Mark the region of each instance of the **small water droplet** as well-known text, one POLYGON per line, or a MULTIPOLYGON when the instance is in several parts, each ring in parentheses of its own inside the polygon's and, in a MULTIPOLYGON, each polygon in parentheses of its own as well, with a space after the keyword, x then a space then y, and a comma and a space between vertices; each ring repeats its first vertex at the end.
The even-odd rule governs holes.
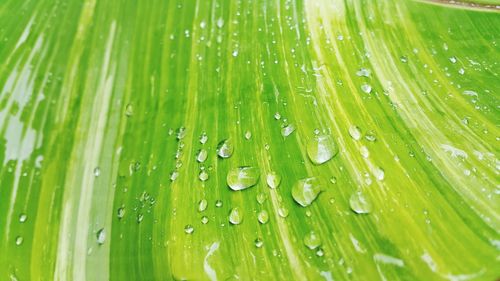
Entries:
POLYGON ((372 89, 372 87, 368 84, 362 84, 361 87, 361 89, 363 92, 368 94, 371 93, 372 89))
POLYGON ((360 140, 362 135, 361 132, 360 128, 358 126, 352 125, 349 129, 349 133, 352 138, 357 141, 360 140))
POLYGON ((320 248, 316 251, 316 255, 319 257, 320 257, 324 256, 324 252, 322 248, 320 248))
POLYGON ((194 227, 191 225, 189 224, 184 227, 184 232, 187 234, 192 234, 194 231, 194 227))
POLYGON ((351 210, 358 214, 367 214, 371 212, 373 207, 372 206, 371 202, 366 198, 364 194, 359 191, 351 195, 349 202, 351 210))
POLYGON ((295 201, 302 206, 305 207, 309 206, 318 196, 321 191, 321 187, 318 182, 317 178, 306 178, 300 180, 293 186, 292 191, 292 196, 295 201))
POLYGON ((260 248, 262 247, 264 243, 262 239, 260 238, 256 238, 254 242, 255 246, 255 247, 260 248))
POLYGON ((204 181, 208 180, 209 176, 207 172, 204 170, 202 170, 199 174, 199 180, 204 181))
POLYGON ((205 211, 208 205, 208 201, 205 199, 203 199, 199 201, 198 207, 198 211, 201 212, 205 211))
POLYGON ((330 181, 332 184, 336 184, 337 182, 337 178, 334 176, 333 175, 330 179, 330 181))
POLYGON ((201 144, 205 144, 207 142, 208 138, 208 136, 207 135, 204 131, 200 136, 199 140, 201 144))
POLYGON ((313 164, 318 165, 322 164, 328 161, 338 154, 339 150, 332 136, 328 135, 317 135, 307 143, 307 153, 310 159, 313 164))
POLYGON ((223 204, 222 200, 216 200, 215 205, 217 208, 221 208, 223 205, 223 204))
POLYGON ((117 215, 118 219, 122 219, 124 217, 125 213, 125 208, 123 207, 121 207, 117 209, 117 215))
POLYGON ((208 156, 208 151, 205 149, 200 149, 197 154, 196 158, 197 162, 201 163, 205 162, 208 156))
POLYGON ((266 179, 267 185, 271 188, 273 189, 278 188, 281 182, 281 176, 276 173, 273 171, 272 171, 267 174, 266 179))
POLYGON ((226 139, 218 143, 217 150, 217 155, 222 158, 227 158, 231 157, 232 154, 234 149, 232 142, 231 143, 230 139, 226 139))
POLYGON ((258 213, 258 221, 262 224, 266 224, 268 222, 269 218, 268 212, 265 210, 263 210, 258 213))
POLYGON ((311 250, 313 250, 319 247, 321 244, 322 243, 320 237, 317 235, 316 235, 314 231, 312 231, 305 235, 305 236, 303 239, 304 244, 311 250))
POLYGON ((170 179, 171 181, 175 181, 177 178, 179 174, 177 170, 173 171, 170 175, 170 179))
POLYGON ((229 215, 229 222, 234 225, 236 225, 240 224, 243 220, 243 214, 241 210, 237 207, 233 208, 232 208, 229 215))
POLYGON ((453 56, 449 58, 450 62, 454 64, 457 62, 457 58, 454 56, 453 56))
POLYGON ((359 69, 356 73, 357 76, 362 77, 369 77, 371 73, 371 71, 367 69, 363 68, 359 69))
POLYGON ((283 137, 287 137, 295 131, 295 126, 293 124, 289 124, 281 128, 281 133, 283 137))
POLYGON ((281 119, 281 114, 278 112, 277 111, 274 115, 274 119, 277 120, 281 119))
POLYGON ((209 218, 207 216, 203 216, 201 219, 202 224, 207 224, 209 222, 209 218))
POLYGON ((22 236, 17 236, 15 240, 15 244, 18 246, 22 244, 24 240, 22 236))
POLYGON ((378 167, 374 167, 372 172, 375 178, 380 181, 384 179, 385 177, 385 172, 382 168, 378 167))
POLYGON ((289 210, 285 207, 281 206, 278 210, 278 215, 283 218, 284 218, 288 217, 289 213, 289 210))
POLYGON ((265 201, 267 197, 265 193, 259 193, 256 198, 258 203, 261 204, 263 204, 265 201))
POLYGON ((101 171, 99 167, 96 167, 93 172, 93 173, 95 177, 99 177, 101 172, 101 171))
POLYGON ((133 110, 134 112, 132 104, 127 104, 125 110, 125 114, 127 117, 131 117, 133 114, 133 110))
POLYGON ((19 218, 19 222, 22 223, 26 222, 27 218, 27 215, 23 213, 21 214, 20 214, 19 218))
POLYGON ((254 186, 258 181, 260 174, 258 169, 254 167, 244 166, 239 166, 241 167, 234 168, 229 171, 227 175, 227 183, 229 187, 233 190, 237 191, 238 190, 242 190, 254 186))
POLYGON ((216 24, 218 28, 222 28, 224 25, 224 20, 222 18, 218 18, 216 24))
POLYGON ((246 131, 244 136, 246 140, 250 140, 252 136, 252 133, 250 131, 246 131))
POLYGON ((96 236, 98 245, 99 244, 100 245, 104 244, 106 237, 106 233, 104 229, 105 228, 101 228, 101 229, 97 231, 96 236))
POLYGON ((376 136, 374 132, 372 131, 368 131, 365 136, 365 138, 367 141, 374 142, 376 141, 376 136))
POLYGON ((239 53, 239 52, 236 48, 234 51, 233 49, 232 55, 233 57, 237 57, 239 53))
POLYGON ((369 151, 367 147, 366 146, 362 146, 361 148, 360 146, 360 154, 361 154, 363 158, 368 158, 369 156, 369 151))

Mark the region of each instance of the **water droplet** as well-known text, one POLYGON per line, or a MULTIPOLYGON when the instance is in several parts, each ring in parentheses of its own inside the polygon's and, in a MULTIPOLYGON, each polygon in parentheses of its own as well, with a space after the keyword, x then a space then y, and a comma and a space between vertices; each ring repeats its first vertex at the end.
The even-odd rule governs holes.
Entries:
POLYGON ((279 186, 281 182, 281 176, 277 174, 273 171, 271 171, 271 172, 267 174, 266 179, 267 184, 270 188, 274 189, 278 187, 280 187, 279 186))
POLYGON ((208 153, 206 149, 200 149, 197 154, 196 158, 197 162, 201 163, 205 162, 208 156, 208 153))
POLYGON ((254 167, 244 166, 234 168, 229 171, 227 175, 227 183, 229 187, 233 190, 237 191, 238 190, 242 190, 254 186, 258 181, 260 174, 258 169, 254 167))
POLYGON ((369 151, 367 147, 366 146, 362 146, 361 148, 360 146, 360 154, 361 154, 363 158, 368 158, 369 156, 369 151))
POLYGON ((318 196, 321 191, 321 187, 318 182, 316 178, 306 178, 300 180, 293 186, 292 191, 292 196, 295 201, 302 206, 305 207, 309 206, 318 196))
POLYGON ((171 181, 175 181, 177 178, 179 174, 178 171, 174 170, 176 171, 173 171, 170 175, 170 179, 171 181))
POLYGON ((265 202, 266 198, 267 198, 265 193, 260 193, 258 194, 257 195, 257 201, 259 204, 263 204, 265 202))
POLYGON ((268 222, 269 218, 268 212, 264 210, 263 210, 259 212, 258 217, 258 221, 262 224, 266 224, 268 222))
POLYGON ((322 243, 320 237, 317 235, 316 235, 314 231, 312 231, 305 235, 305 236, 303 239, 304 244, 311 250, 313 250, 319 247, 321 244, 322 243))
POLYGON ((457 62, 457 58, 454 56, 452 57, 449 58, 449 59, 451 63, 455 64, 457 62))
POLYGON ((337 178, 334 176, 333 175, 330 179, 330 181, 332 184, 336 184, 337 182, 337 178))
POLYGON ((199 201, 198 211, 201 212, 205 211, 208 205, 208 201, 205 199, 203 199, 199 201))
POLYGON ((207 224, 209 222, 209 218, 207 216, 203 216, 201 219, 202 224, 207 224))
POLYGON ((385 172, 382 168, 378 167, 374 167, 372 172, 375 178, 380 181, 384 179, 385 177, 385 172))
POLYGON ((222 18, 218 18, 216 24, 218 28, 222 28, 224 25, 224 20, 222 18))
POLYGON ((309 141, 307 145, 307 153, 312 163, 319 165, 324 163, 328 161, 338 154, 339 150, 333 138, 329 135, 318 135, 309 141))
POLYGON ((322 248, 320 248, 316 251, 316 255, 319 257, 322 257, 324 254, 324 252, 322 248))
POLYGON ((218 143, 217 150, 217 155, 222 158, 227 158, 231 157, 232 154, 234 149, 232 142, 231 143, 230 139, 226 139, 218 143))
POLYGON ((278 210, 278 215, 283 218, 284 218, 288 217, 289 213, 288 209, 285 207, 281 206, 278 210))
POLYGON ((200 28, 203 29, 206 27, 206 22, 205 21, 201 21, 200 24, 200 28))
POLYGON ((132 104, 127 104, 125 110, 125 114, 127 117, 131 117, 133 114, 133 110, 134 112, 132 104))
POLYGON ((366 93, 368 94, 371 93, 372 89, 372 87, 371 86, 367 84, 363 84, 362 86, 361 84, 361 90, 366 93))
POLYGON ((98 167, 96 167, 93 172, 95 177, 99 177, 101 172, 100 168, 98 167))
POLYGON ((17 236, 15 240, 15 244, 18 246, 22 244, 24 240, 22 236, 17 236))
POLYGON ((123 207, 121 207, 117 209, 117 215, 118 219, 122 219, 124 217, 125 213, 125 208, 123 207))
POLYGON ((349 133, 352 138, 357 141, 361 139, 361 131, 359 127, 354 125, 351 125, 349 129, 349 133))
POLYGON ((97 231, 96 236, 98 245, 99 244, 100 245, 104 244, 106 237, 106 233, 104 229, 105 228, 101 228, 101 229, 97 231))
POLYGON ((252 136, 252 133, 250 131, 246 131, 244 136, 246 140, 250 140, 252 136))
POLYGON ((356 73, 357 76, 362 77, 369 77, 371 73, 371 71, 367 69, 363 68, 359 69, 356 73))
POLYGON ((239 208, 237 207, 233 208, 232 208, 229 215, 229 222, 234 225, 236 225, 240 224, 243 220, 243 214, 239 208))
POLYGON ((209 176, 207 172, 205 170, 201 170, 203 171, 200 171, 199 175, 199 179, 200 181, 204 181, 208 180, 209 176))
POLYGON ((275 120, 277 120, 281 119, 281 114, 278 112, 277 111, 274 115, 275 120))
POLYGON ((22 223, 26 222, 27 218, 27 215, 23 213, 21 214, 20 214, 19 218, 19 222, 22 223))
POLYGON ((221 208, 223 205, 223 204, 222 200, 216 200, 215 205, 217 208, 221 208))
POLYGON ((367 141, 374 142, 376 141, 376 136, 374 132, 372 131, 368 131, 365 136, 365 138, 367 141))
POLYGON ((186 135, 186 131, 185 127, 181 127, 177 129, 176 134, 176 139, 178 140, 182 140, 186 135))
POLYGON ((201 144, 205 144, 207 142, 208 138, 208 136, 207 135, 204 131, 200 136, 199 140, 201 144))
POLYGON ((194 231, 194 227, 191 225, 189 224, 184 227, 184 232, 187 234, 192 234, 194 231))
POLYGON ((142 214, 138 214, 137 217, 137 223, 141 223, 143 221, 144 217, 144 215, 142 214))
POLYGON ((289 124, 281 128, 281 133, 283 137, 287 137, 295 131, 295 126, 293 124, 289 124))
POLYGON ((262 244, 264 244, 262 239, 260 238, 256 238, 254 242, 255 246, 255 247, 260 248, 264 245, 262 244))
POLYGON ((350 207, 355 213, 360 214, 366 214, 371 212, 372 210, 372 205, 370 201, 364 196, 364 194, 359 191, 357 192, 356 192, 352 195, 351 196, 349 201, 350 207))
POLYGON ((236 48, 234 51, 233 49, 232 55, 233 57, 237 57, 239 52, 236 48))

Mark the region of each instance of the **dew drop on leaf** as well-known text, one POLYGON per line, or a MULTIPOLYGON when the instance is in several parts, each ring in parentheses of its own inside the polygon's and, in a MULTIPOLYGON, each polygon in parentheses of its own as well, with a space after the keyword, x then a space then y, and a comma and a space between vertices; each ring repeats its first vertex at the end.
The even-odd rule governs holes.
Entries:
POLYGON ((362 86, 361 84, 361 89, 363 92, 368 94, 371 93, 372 89, 372 87, 371 86, 367 84, 363 84, 362 86))
POLYGON ((318 182, 317 178, 306 178, 300 180, 293 186, 292 191, 292 196, 295 201, 302 206, 305 207, 309 206, 318 196, 321 191, 321 187, 318 182))
POLYGON ((203 216, 201 219, 202 224, 207 224, 209 222, 209 218, 207 216, 203 216))
POLYGON ((208 138, 207 134, 204 132, 200 135, 199 141, 201 144, 205 144, 207 142, 208 138))
POLYGON ((134 112, 132 104, 127 104, 125 110, 125 114, 127 117, 131 117, 133 114, 133 110, 134 112))
POLYGON ((264 245, 262 244, 264 244, 262 239, 260 238, 256 238, 254 241, 255 247, 260 248, 264 245))
POLYGON ((284 218, 288 217, 289 213, 289 211, 286 207, 282 206, 278 209, 278 215, 283 218, 284 218))
POLYGON ((309 158, 313 164, 318 165, 322 164, 328 161, 338 154, 339 150, 337 145, 331 135, 317 135, 307 143, 307 153, 309 158))
POLYGON ((263 210, 258 213, 258 221, 262 224, 266 224, 268 222, 269 218, 268 212, 265 210, 263 210))
POLYGON ((229 187, 233 190, 237 191, 238 190, 242 190, 254 186, 258 181, 260 174, 258 169, 254 167, 244 166, 239 166, 241 167, 234 168, 229 171, 227 175, 227 183, 229 187))
POLYGON ((358 126, 352 125, 349 129, 349 134, 351 137, 353 139, 357 141, 360 140, 362 135, 361 132, 360 128, 358 126))
POLYGON ((117 214, 118 219, 122 219, 124 217, 125 213, 125 209, 124 207, 120 207, 119 209, 118 207, 117 214))
POLYGON ((283 137, 287 137, 295 131, 295 126, 293 124, 289 124, 287 125, 282 127, 281 130, 281 134, 283 137))
POLYGON ((222 158, 230 158, 233 153, 234 148, 232 143, 230 139, 226 139, 222 141, 217 145, 217 155, 222 158))
POLYGON ((371 212, 373 207, 372 206, 371 202, 366 198, 364 194, 359 191, 351 195, 349 202, 352 211, 358 214, 367 214, 371 212))
POLYGON ((199 201, 198 207, 198 211, 201 212, 205 211, 208 205, 208 201, 205 199, 203 199, 199 201))
POLYGON ((22 236, 17 236, 15 240, 15 244, 18 246, 22 244, 24 240, 22 236))
POLYGON ((240 224, 243 220, 243 214, 239 207, 234 207, 236 208, 232 208, 229 215, 229 222, 234 225, 236 225, 240 224))
POLYGON ((216 200, 215 205, 217 208, 221 208, 223 205, 223 204, 222 200, 216 200))
POLYGON ((196 161, 200 163, 201 163, 205 162, 208 156, 208 153, 206 149, 200 149, 197 154, 196 157, 196 161))
POLYGON ((191 225, 189 224, 184 227, 184 232, 187 234, 192 234, 194 231, 194 227, 191 225))
POLYGON ((93 173, 95 177, 99 177, 101 172, 101 171, 99 167, 96 167, 93 172, 93 173))
POLYGON ((278 187, 280 187, 279 186, 281 182, 281 176, 276 173, 272 171, 267 174, 266 179, 267 184, 270 188, 274 189, 278 187))
POLYGON ((204 181, 208 180, 209 176, 207 172, 204 170, 202 170, 199 174, 199 179, 200 181, 204 181))
POLYGON ((27 215, 23 213, 24 214, 20 214, 19 218, 19 222, 22 223, 26 222, 27 218, 27 215))
POLYGON ((306 246, 307 247, 312 250, 316 249, 317 248, 321 245, 321 240, 319 236, 313 231, 310 232, 304 236, 303 241, 306 246))
POLYGON ((265 202, 266 198, 266 194, 264 193, 259 193, 256 198, 258 203, 261 204, 263 204, 265 202))
POLYGON ((250 131, 246 131, 244 136, 246 140, 250 140, 252 136, 252 133, 250 131))
POLYGON ((104 244, 106 237, 106 233, 104 229, 105 228, 101 228, 101 229, 97 231, 96 236, 98 245, 99 244, 100 245, 104 244))

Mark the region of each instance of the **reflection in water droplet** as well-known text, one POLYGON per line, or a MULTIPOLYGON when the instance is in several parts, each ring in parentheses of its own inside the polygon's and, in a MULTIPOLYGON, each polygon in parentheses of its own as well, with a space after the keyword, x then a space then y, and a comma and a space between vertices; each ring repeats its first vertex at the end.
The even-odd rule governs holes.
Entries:
POLYGON ((318 196, 321 191, 321 186, 316 178, 308 178, 299 180, 293 187, 292 190, 292 196, 295 201, 302 206, 305 207, 309 206, 318 196))
POLYGON ((189 224, 184 227, 184 232, 187 234, 192 234, 194 231, 194 227, 191 225, 189 224))
POLYGON ((329 135, 317 135, 307 143, 307 153, 312 163, 319 165, 324 163, 336 156, 339 151, 337 146, 333 138, 329 135))
POLYGON ((234 149, 232 142, 228 139, 226 139, 218 143, 217 150, 217 155, 222 158, 227 158, 231 157, 232 154, 234 149))
POLYGON ((269 218, 268 212, 265 210, 263 210, 259 212, 258 217, 258 221, 262 224, 266 224, 268 222, 269 218))
POLYGON ((370 201, 366 198, 364 194, 359 191, 351 195, 349 202, 350 206, 352 210, 353 211, 358 214, 366 214, 371 212, 372 210, 372 205, 370 201))
POLYGON ((357 141, 361 139, 361 131, 359 127, 354 125, 351 125, 349 129, 349 133, 352 138, 357 141))
POLYGON ((314 231, 312 231, 305 235, 305 236, 303 239, 304 244, 310 249, 313 250, 317 248, 321 245, 321 241, 320 237, 316 235, 314 231))
POLYGON ((106 237, 106 233, 104 229, 105 228, 101 228, 101 229, 97 231, 96 236, 98 245, 99 244, 100 245, 104 244, 106 237))
POLYGON ((268 173, 266 177, 266 181, 268 186, 273 189, 277 188, 280 185, 281 181, 281 176, 272 171, 268 173))
POLYGON ((232 209, 231 210, 229 216, 229 222, 234 225, 237 225, 241 223, 243 219, 243 214, 241 210, 237 207, 236 207, 232 209))
POLYGON ((229 171, 227 175, 227 183, 229 187, 233 190, 237 191, 238 190, 242 190, 253 186, 257 183, 260 176, 260 173, 258 169, 254 167, 243 166, 234 168, 229 171))

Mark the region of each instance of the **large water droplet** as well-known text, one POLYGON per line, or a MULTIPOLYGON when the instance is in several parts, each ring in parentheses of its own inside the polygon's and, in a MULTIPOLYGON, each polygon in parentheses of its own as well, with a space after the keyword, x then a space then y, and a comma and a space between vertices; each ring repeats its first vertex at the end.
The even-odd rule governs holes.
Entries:
POLYGON ((98 245, 99 244, 100 245, 104 244, 106 237, 106 233, 104 229, 105 228, 101 228, 101 229, 97 231, 96 236, 98 245))
POLYGON ((229 187, 233 190, 242 190, 254 186, 258 181, 260 174, 258 169, 254 167, 243 166, 241 167, 233 168, 228 172, 227 177, 227 183, 229 187))
POLYGON ((361 139, 361 131, 359 127, 354 125, 351 125, 349 129, 349 133, 352 138, 357 141, 361 139))
POLYGON ((229 222, 234 225, 236 225, 240 224, 243 220, 243 214, 241 210, 237 207, 236 207, 232 209, 231 210, 229 216, 229 222))
POLYGON ((302 206, 305 207, 309 206, 318 196, 321 191, 321 187, 318 182, 317 178, 306 178, 300 180, 293 186, 292 191, 292 196, 295 201, 302 206))
POLYGON ((259 212, 258 217, 258 221, 262 224, 266 224, 268 222, 269 218, 268 212, 265 210, 261 210, 263 211, 259 212))
POLYGON ((317 248, 321 245, 321 240, 319 236, 314 233, 316 232, 312 231, 310 233, 306 234, 304 238, 303 239, 304 244, 310 249, 313 250, 317 248))
POLYGON ((205 162, 208 156, 208 153, 206 149, 200 149, 197 154, 196 158, 197 162, 201 163, 205 162))
POLYGON ((231 157, 232 153, 233 153, 234 147, 230 139, 226 139, 218 143, 217 150, 217 155, 222 158, 227 158, 231 157))
POLYGON ((352 195, 351 196, 349 202, 350 206, 352 210, 353 211, 358 214, 366 214, 371 212, 372 210, 372 205, 370 201, 364 196, 364 194, 358 191, 352 195))
POLYGON ((333 138, 329 135, 318 135, 309 141, 307 145, 307 153, 312 163, 319 165, 324 163, 328 161, 334 157, 339 152, 338 147, 335 142, 333 138))
POLYGON ((273 189, 277 188, 280 185, 281 181, 281 176, 272 171, 273 172, 268 173, 266 177, 266 181, 268 186, 273 189))

